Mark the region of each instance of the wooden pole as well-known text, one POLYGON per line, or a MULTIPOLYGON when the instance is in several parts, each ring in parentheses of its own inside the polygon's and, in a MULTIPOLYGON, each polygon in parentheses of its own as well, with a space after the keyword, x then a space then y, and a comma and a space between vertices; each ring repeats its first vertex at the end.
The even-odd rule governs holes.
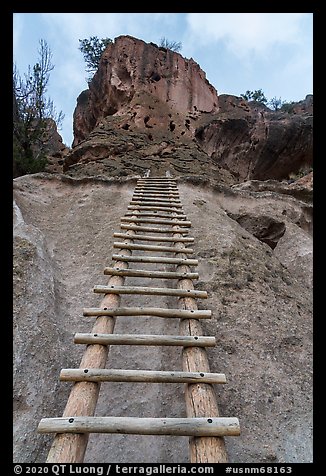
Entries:
POLYGON ((178 436, 201 435, 222 435, 235 436, 239 435, 239 422, 237 418, 199 418, 191 420, 187 418, 148 418, 126 417, 79 417, 75 418, 42 418, 37 431, 46 433, 60 431, 68 431, 72 434, 80 432, 105 433, 148 435, 171 435, 178 436))
POLYGON ((205 347, 207 346, 212 347, 216 345, 216 341, 215 337, 209 336, 180 336, 176 335, 132 334, 102 334, 80 333, 76 333, 74 337, 74 343, 79 344, 84 344, 99 343, 103 345, 128 345, 161 346, 201 346, 205 347))
MULTIPOLYGON (((88 434, 78 434, 58 433, 55 437, 46 461, 48 463, 82 463, 83 461, 88 441, 88 434)), ((83 416, 94 416, 100 388, 100 383, 96 382, 78 382, 73 385, 62 417, 83 416)), ((87 347, 80 363, 80 368, 105 368, 109 349, 108 346, 94 344, 87 347)), ((97 318, 91 333, 105 333, 109 334, 113 333, 115 324, 115 317, 111 316, 101 316, 97 318)), ((100 307, 113 308, 118 308, 120 301, 120 296, 116 294, 106 294, 101 302, 100 307)), ((123 276, 113 276, 109 278, 108 285, 122 286, 125 279, 123 276)), ((127 262, 119 261, 114 265, 122 269, 128 268, 127 262)), ((124 253, 127 257, 131 255, 131 251, 125 249, 124 253)), ((130 232, 130 237, 132 238, 134 232, 130 232)), ((130 243, 134 242, 130 239, 130 243)))
MULTIPOLYGON (((188 418, 205 417, 219 417, 219 413, 215 393, 211 384, 187 384, 185 387, 186 409, 188 418)), ((190 447, 190 463, 226 463, 228 460, 224 441, 223 437, 191 437, 189 441, 190 447)), ((195 347, 188 347, 183 349, 182 355, 183 365, 183 370, 195 372, 210 372, 209 364, 205 348, 195 347)), ((198 321, 193 319, 181 319, 179 330, 181 335, 203 335, 202 327, 198 321)), ((195 299, 187 297, 179 299, 179 308, 187 310, 198 310, 195 299)), ((181 289, 194 289, 192 280, 186 279, 180 279, 177 286, 181 289)), ((189 267, 185 265, 178 265, 176 271, 185 272, 189 272, 189 267)), ((184 258, 184 253, 177 253, 177 257, 184 258)), ((182 244, 176 242, 175 246, 181 248, 182 244)), ((178 232, 175 238, 180 238, 178 232)))

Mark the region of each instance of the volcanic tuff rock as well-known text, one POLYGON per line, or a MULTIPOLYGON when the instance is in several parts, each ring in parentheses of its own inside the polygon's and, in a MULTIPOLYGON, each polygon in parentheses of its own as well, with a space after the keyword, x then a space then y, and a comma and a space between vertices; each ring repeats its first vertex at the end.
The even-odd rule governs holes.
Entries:
MULTIPOLYGON (((62 157, 64 173, 58 174, 60 163, 52 164, 52 172, 16 178, 14 185, 14 462, 44 462, 53 437, 35 431, 40 418, 62 416, 71 385, 59 381, 60 369, 79 366, 85 346, 73 345, 73 333, 90 331, 93 319, 82 317, 82 307, 98 307, 99 299, 92 291, 94 284, 106 284, 102 268, 111 264, 115 231, 119 231, 120 221, 130 203, 137 178, 149 170, 152 175, 165 175, 168 171, 176 178, 185 212, 192 225, 194 256, 199 259, 197 289, 207 290, 208 300, 198 302, 199 309, 212 309, 213 319, 202 323, 204 335, 216 335, 217 346, 207 350, 211 371, 226 373, 227 385, 215 387, 221 416, 239 416, 242 434, 238 438, 225 438, 230 461, 236 463, 312 462, 312 172, 297 180, 295 173, 311 165, 312 96, 294 106, 292 114, 269 111, 265 106, 233 96, 218 95, 196 63, 168 50, 128 37, 119 37, 103 54, 100 66, 88 90, 80 95, 74 118, 75 141, 72 150, 62 157)), ((114 383, 101 386, 97 415, 159 417, 185 416, 184 385, 148 385, 145 391, 142 384, 114 383)), ((180 463, 188 461, 188 438, 124 435, 91 435, 84 462, 180 463)), ((112 368, 127 368, 180 369, 181 355, 177 348, 136 348, 129 351, 111 345, 108 365, 112 368)), ((178 324, 172 319, 136 318, 117 318, 116 333, 178 334, 178 324)), ((144 296, 141 304, 134 296, 122 295, 121 306, 153 305, 153 298, 144 296)), ((175 298, 160 296, 154 304, 164 307, 176 307, 175 298)), ((127 278, 130 285, 148 285, 147 279, 127 278)), ((158 288, 172 285, 163 280, 154 283, 158 288)))
POLYGON ((261 180, 287 178, 291 173, 296 172, 303 168, 309 169, 312 164, 312 133, 313 119, 310 113, 294 114, 278 111, 272 111, 256 102, 246 102, 242 98, 223 94, 219 99, 220 111, 195 131, 196 138, 203 150, 211 157, 212 161, 227 169, 238 177, 240 181, 252 179, 261 180))
POLYGON ((75 136, 74 145, 86 138, 102 118, 115 114, 122 115, 127 114, 130 110, 129 104, 134 100, 133 121, 136 125, 140 122, 150 128, 155 119, 171 123, 162 110, 162 117, 155 117, 158 110, 148 117, 143 111, 151 109, 149 104, 143 104, 137 93, 145 91, 158 103, 166 103, 176 112, 182 113, 193 112, 214 112, 218 110, 218 100, 216 91, 208 82, 204 73, 193 59, 187 60, 177 53, 165 48, 159 47, 152 43, 147 43, 129 36, 120 36, 111 44, 107 47, 101 58, 100 65, 89 86, 89 90, 82 92, 77 101, 77 107, 74 114, 74 132, 75 136))
POLYGON ((74 114, 74 139, 72 152, 68 153, 63 165, 63 171, 71 176, 94 175, 115 175, 141 173, 151 168, 156 173, 163 173, 167 170, 177 174, 202 174, 208 177, 215 177, 217 182, 234 183, 245 180, 283 179, 303 169, 308 171, 312 163, 312 115, 313 99, 310 94, 304 101, 291 105, 291 113, 278 111, 274 112, 258 102, 248 102, 239 97, 228 95, 218 95, 214 87, 210 85, 198 64, 168 49, 127 36, 121 36, 108 46, 102 56, 98 70, 89 84, 89 89, 80 94, 74 114))
MULTIPOLYGON (((221 416, 239 416, 242 432, 241 437, 225 438, 230 461, 236 463, 312 462, 311 430, 312 420, 312 237, 309 228, 311 205, 290 195, 270 190, 243 190, 214 184, 202 177, 178 177, 178 182, 185 213, 192 224, 194 256, 199 259, 199 280, 194 283, 196 289, 208 291, 208 300, 198 302, 199 309, 212 309, 213 318, 202 323, 204 335, 216 335, 217 347, 208 350, 211 371, 226 373, 227 385, 215 386, 221 416)), ((44 462, 53 436, 36 434, 39 418, 61 416, 72 385, 59 381, 60 369, 78 367, 85 347, 73 344, 74 332, 90 332, 94 320, 82 316, 82 307, 98 307, 100 299, 92 290, 94 284, 107 284, 102 268, 111 264, 115 231, 119 231, 120 217, 126 213, 137 178, 75 178, 51 174, 38 174, 17 178, 14 183, 15 212, 14 249, 14 462, 44 462)), ((184 385, 147 385, 127 383, 102 384, 97 415, 159 417, 185 416, 184 385)), ((188 461, 188 438, 127 435, 91 435, 85 462, 179 463, 188 461)), ((177 348, 124 348, 111 345, 108 366, 112 368, 142 368, 168 370, 181 368, 181 353, 177 348)), ((117 319, 115 333, 178 334, 178 323, 171 319, 122 317, 117 319)), ((153 305, 153 297, 122 295, 121 306, 153 305)), ((158 297, 154 304, 164 307, 176 307, 176 297, 158 297)), ((128 278, 128 285, 146 285, 149 279, 128 278)), ((155 286, 172 286, 165 281, 155 280, 155 286)), ((168 271, 172 266, 161 266, 168 271)))

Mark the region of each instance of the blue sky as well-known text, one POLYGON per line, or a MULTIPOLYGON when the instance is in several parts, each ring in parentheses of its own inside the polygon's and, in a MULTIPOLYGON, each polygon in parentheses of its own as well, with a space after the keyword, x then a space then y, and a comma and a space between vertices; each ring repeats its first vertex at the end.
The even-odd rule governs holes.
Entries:
POLYGON ((45 39, 51 48, 55 68, 51 73, 48 95, 53 101, 58 111, 62 110, 66 117, 60 132, 65 143, 70 146, 73 139, 72 117, 78 95, 87 88, 85 66, 78 40, 92 36, 115 38, 127 34, 148 42, 159 43, 162 37, 182 42, 181 54, 187 58, 193 58, 205 72, 209 81, 217 90, 219 94, 228 94, 239 95, 247 90, 262 89, 268 99, 276 96, 288 101, 305 99, 306 94, 313 94, 313 13, 13 13, 13 42, 14 60, 21 74, 27 72, 28 64, 33 65, 37 60, 37 52, 40 39, 45 39))

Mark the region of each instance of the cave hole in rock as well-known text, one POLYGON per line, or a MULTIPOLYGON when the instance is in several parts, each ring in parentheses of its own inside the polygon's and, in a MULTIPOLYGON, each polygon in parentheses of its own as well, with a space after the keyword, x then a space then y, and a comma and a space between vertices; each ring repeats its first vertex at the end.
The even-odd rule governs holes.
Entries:
POLYGON ((161 77, 158 73, 154 72, 152 72, 150 76, 149 80, 153 82, 153 81, 156 82, 160 81, 161 77))
POLYGON ((146 115, 148 116, 145 116, 143 120, 144 120, 145 127, 150 128, 154 127, 148 124, 148 123, 150 119, 150 116, 146 115))
POLYGON ((174 131, 176 126, 174 122, 172 121, 170 121, 169 126, 170 131, 172 132, 174 131))
POLYGON ((272 217, 263 215, 259 216, 252 216, 247 214, 243 215, 228 213, 231 218, 235 220, 245 229, 260 241, 267 244, 273 251, 277 245, 279 240, 284 234, 286 230, 286 226, 284 222, 276 220, 272 217))

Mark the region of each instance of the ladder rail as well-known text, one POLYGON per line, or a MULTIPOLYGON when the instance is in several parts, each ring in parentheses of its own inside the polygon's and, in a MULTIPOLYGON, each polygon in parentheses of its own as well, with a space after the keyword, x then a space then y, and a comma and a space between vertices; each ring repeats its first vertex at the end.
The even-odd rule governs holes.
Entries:
POLYGON ((211 373, 206 348, 216 345, 215 337, 204 335, 199 319, 211 319, 211 310, 198 310, 196 299, 208 297, 206 291, 196 291, 192 281, 200 276, 190 271, 190 266, 196 266, 199 262, 186 256, 194 250, 185 248, 185 243, 194 240, 183 236, 188 230, 179 226, 190 227, 182 208, 175 179, 150 177, 138 180, 126 217, 121 218, 121 228, 128 231, 124 233, 114 233, 115 237, 124 238, 124 243, 116 242, 112 245, 119 250, 119 255, 113 254, 114 266, 104 268, 104 274, 110 276, 107 286, 97 285, 93 291, 105 294, 98 308, 85 308, 82 315, 96 318, 91 333, 75 333, 74 343, 87 345, 78 369, 61 369, 60 380, 74 382, 62 418, 42 418, 37 429, 41 433, 56 433, 46 463, 82 463, 84 458, 90 433, 105 433, 169 435, 190 436, 190 463, 224 463, 228 460, 223 436, 237 436, 241 433, 238 418, 220 417, 215 393, 212 384, 226 383, 225 374, 211 373), (94 417, 101 383, 108 382, 185 383, 186 418, 94 417), (177 346, 182 347, 182 371, 105 369, 110 345, 177 346), (116 316, 148 316, 180 319, 179 335, 114 334, 116 316), (120 306, 121 294, 176 296, 178 300, 178 309, 135 307, 125 308, 120 306), (144 286, 125 286, 126 277, 137 277, 167 279, 176 279, 177 288, 164 288, 144 286), (175 264, 175 271, 146 270, 129 268, 129 262, 175 264), (148 251, 173 252, 176 257, 132 255, 133 250, 148 251), (134 244, 134 240, 171 242, 171 246, 134 244), (171 225, 170 229, 141 226, 140 223, 171 225), (143 231, 156 234, 163 233, 170 235, 166 237, 138 234, 143 231))

